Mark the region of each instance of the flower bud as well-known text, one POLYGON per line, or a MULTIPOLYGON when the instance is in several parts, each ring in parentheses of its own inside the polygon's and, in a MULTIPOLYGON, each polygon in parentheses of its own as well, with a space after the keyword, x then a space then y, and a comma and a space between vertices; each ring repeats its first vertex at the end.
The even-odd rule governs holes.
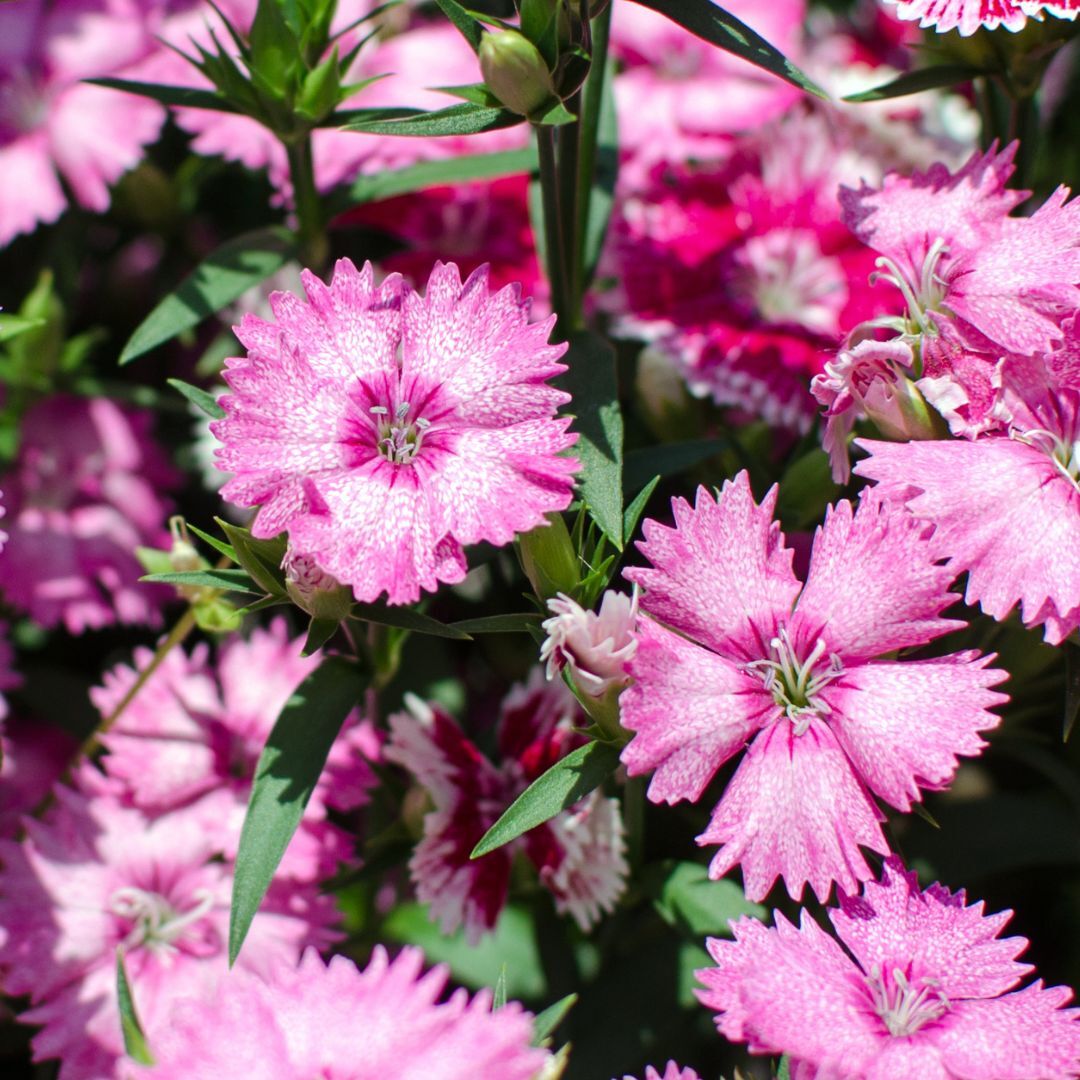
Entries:
POLYGON ((561 514, 551 512, 547 517, 547 523, 517 536, 517 546, 521 565, 537 596, 544 600, 575 589, 580 581, 579 560, 561 514))
POLYGON ((638 649, 634 631, 638 609, 637 589, 631 597, 609 589, 605 593, 598 613, 586 610, 563 593, 548 601, 548 607, 554 614, 541 625, 548 635, 541 648, 540 659, 547 663, 547 678, 551 678, 568 664, 574 681, 580 693, 599 699, 611 688, 624 686, 628 679, 625 666, 638 649))
POLYGON ((285 574, 286 590, 293 602, 313 618, 338 621, 347 617, 352 607, 354 598, 350 589, 341 585, 336 578, 323 570, 309 555, 298 553, 290 546, 286 550, 281 566, 285 574))
POLYGON ((541 54, 531 42, 516 30, 502 30, 484 35, 479 48, 480 67, 488 90, 508 109, 523 116, 531 116, 553 101, 555 92, 550 72, 541 54))

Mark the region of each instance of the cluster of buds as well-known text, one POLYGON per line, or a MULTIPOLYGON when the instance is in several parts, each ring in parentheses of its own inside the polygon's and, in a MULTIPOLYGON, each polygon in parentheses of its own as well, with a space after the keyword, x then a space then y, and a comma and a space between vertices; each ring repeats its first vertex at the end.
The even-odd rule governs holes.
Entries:
POLYGON ((487 90, 506 108, 536 123, 580 89, 589 71, 592 45, 589 19, 599 14, 607 0, 602 0, 592 9, 585 0, 519 0, 520 29, 504 28, 484 34, 479 46, 478 55, 487 90))

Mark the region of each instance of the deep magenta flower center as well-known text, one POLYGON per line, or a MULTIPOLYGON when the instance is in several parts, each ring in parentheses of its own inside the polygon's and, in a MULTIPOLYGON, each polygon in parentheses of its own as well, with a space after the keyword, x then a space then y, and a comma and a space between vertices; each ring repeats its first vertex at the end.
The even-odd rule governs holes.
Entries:
POLYGON ((829 713, 831 709, 819 693, 831 682, 844 673, 841 659, 834 652, 826 658, 827 646, 819 637, 810 651, 803 658, 791 638, 786 628, 781 628, 769 644, 771 657, 749 662, 746 668, 761 677, 764 686, 772 695, 776 704, 793 724, 797 735, 804 734, 813 718, 829 713))
POLYGON ((927 978, 911 981, 899 967, 884 976, 876 966, 867 980, 875 1011, 882 1020, 891 1035, 898 1037, 910 1036, 927 1024, 938 1019, 948 1011, 949 1001, 934 979, 927 978))

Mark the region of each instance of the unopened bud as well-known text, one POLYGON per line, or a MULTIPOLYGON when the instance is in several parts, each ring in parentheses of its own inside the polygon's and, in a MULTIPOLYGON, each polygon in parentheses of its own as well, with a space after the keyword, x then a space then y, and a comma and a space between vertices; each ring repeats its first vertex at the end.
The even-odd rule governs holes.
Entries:
MULTIPOLYGON (((207 564, 198 553, 189 538, 185 520, 182 516, 175 516, 169 519, 169 526, 172 542, 168 555, 172 570, 178 572, 188 572, 206 569, 207 564)), ((203 586, 177 585, 176 590, 179 597, 191 603, 201 599, 208 590, 203 586)))
POLYGON ((347 617, 352 607, 354 600, 351 590, 339 583, 336 578, 319 567, 311 556, 299 553, 289 546, 286 550, 281 566, 284 572, 286 588, 289 596, 301 609, 314 618, 339 621, 347 617))
POLYGON ((484 35, 478 53, 481 70, 488 90, 509 110, 523 116, 533 116, 554 100, 555 90, 546 62, 536 47, 520 33, 514 30, 502 30, 484 35))
POLYGON ((561 593, 547 602, 554 615, 542 624, 548 636, 541 647, 540 660, 547 663, 547 675, 550 679, 565 666, 569 666, 575 684, 581 693, 598 699, 613 687, 622 687, 628 680, 626 666, 637 650, 637 640, 634 634, 638 609, 637 589, 631 597, 609 589, 604 594, 599 612, 587 611, 569 597, 561 593))

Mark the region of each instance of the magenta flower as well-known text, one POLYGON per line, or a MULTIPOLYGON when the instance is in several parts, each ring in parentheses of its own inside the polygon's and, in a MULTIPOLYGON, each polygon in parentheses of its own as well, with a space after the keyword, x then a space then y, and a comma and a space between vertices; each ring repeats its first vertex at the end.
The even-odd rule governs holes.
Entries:
MULTIPOLYGON (((290 639, 284 619, 275 619, 267 629, 255 629, 247 640, 233 638, 221 647, 215 664, 202 645, 189 654, 173 649, 102 740, 108 752, 100 763, 126 802, 154 815, 209 797, 190 812, 204 813, 211 828, 218 813, 228 820, 236 817, 236 829, 224 834, 237 839, 258 757, 282 707, 307 675, 318 666, 319 656, 301 657, 303 638, 290 639)), ((378 739, 373 729, 354 713, 337 739, 282 864, 282 874, 307 882, 327 876, 350 846, 346 836, 326 821, 327 807, 347 811, 366 803, 375 778, 367 761, 378 756, 378 739)), ((91 690, 92 701, 105 716, 120 702, 152 657, 150 649, 137 649, 134 668, 121 664, 105 674, 103 686, 91 690)), ((235 857, 235 848, 225 847, 226 857, 235 857)))
POLYGON ((745 472, 726 484, 716 500, 700 488, 695 505, 674 499, 674 528, 647 519, 640 549, 655 567, 630 569, 625 575, 643 587, 638 651, 629 668, 635 681, 621 696, 622 724, 637 734, 621 754, 631 776, 653 772, 648 793, 653 802, 699 799, 721 764, 750 744, 698 844, 722 844, 709 869, 715 879, 741 863, 747 897, 761 900, 779 874, 794 898, 809 884, 822 900, 835 882, 848 891, 871 873, 859 846, 888 853, 874 796, 905 812, 924 790, 945 788, 957 767, 956 755, 976 755, 984 744, 977 733, 999 723, 988 708, 1007 699, 989 689, 1006 675, 987 666, 992 658, 970 651, 917 661, 874 659, 898 649, 920 645, 964 624, 939 614, 957 598, 946 589, 954 573, 937 565, 924 524, 873 497, 833 506, 816 534, 805 586, 792 573, 792 554, 772 516, 778 490, 774 487, 758 507, 745 472))
POLYGON ((624 200, 614 223, 604 270, 620 283, 609 299, 618 334, 643 339, 681 371, 692 393, 780 427, 808 429, 815 408, 808 383, 850 330, 885 310, 883 298, 867 284, 875 256, 844 227, 836 194, 840 182, 881 170, 871 152, 855 151, 875 145, 865 132, 856 133, 843 119, 803 108, 739 141, 724 164, 657 175, 647 189, 624 200))
POLYGON ((0 554, 0 584, 8 601, 46 628, 62 622, 72 634, 118 622, 156 624, 160 619, 159 590, 137 583, 143 572, 133 550, 139 545, 166 547, 169 539, 164 526, 169 504, 161 493, 176 485, 177 475, 150 436, 151 414, 121 407, 108 399, 55 396, 38 403, 23 418, 18 459, 3 483, 8 513, 9 542, 0 554))
POLYGON ((867 882, 860 897, 841 896, 839 908, 829 911, 839 944, 805 910, 798 928, 776 911, 774 929, 746 917, 732 923, 736 940, 710 939, 707 946, 717 966, 696 973, 707 989, 697 994, 706 1007, 718 1010, 717 1027, 727 1040, 747 1043, 752 1052, 791 1055, 791 1075, 802 1080, 890 1080, 901 1077, 978 1080, 1069 1080, 1080 1067, 1080 1010, 1062 1008, 1074 996, 1067 987, 1045 988, 1041 981, 1014 990, 1032 967, 1015 959, 1029 944, 1023 937, 998 938, 1012 912, 984 915, 982 901, 967 906, 965 892, 952 893, 937 883, 922 891, 896 859, 888 859, 879 882, 867 882))
POLYGON ((363 971, 342 955, 325 964, 312 949, 305 953, 297 968, 279 964, 264 978, 238 971, 221 981, 214 995, 192 996, 176 1005, 168 1022, 149 1033, 157 1065, 137 1073, 149 1080, 191 1080, 232 1075, 241 1060, 246 1075, 276 1080, 309 1080, 315 1076, 381 1080, 534 1080, 550 1057, 547 1051, 531 1047, 532 1019, 515 1001, 491 1012, 491 994, 485 989, 469 1000, 466 990, 458 989, 444 1002, 438 1002, 448 979, 446 969, 439 966, 423 974, 423 956, 419 949, 407 948, 392 961, 382 946, 377 946, 363 971))
POLYGON ((419 900, 430 904, 430 915, 447 934, 463 925, 472 944, 493 927, 507 899, 513 856, 520 851, 534 864, 542 884, 553 894, 557 911, 570 913, 584 931, 597 922, 602 912, 612 910, 623 891, 628 870, 624 855, 623 828, 617 801, 595 792, 510 844, 474 861, 468 857, 477 843, 528 784, 584 741, 573 729, 587 722, 567 688, 560 682, 547 684, 539 667, 527 683, 516 686, 502 703, 498 727, 499 766, 488 760, 448 714, 438 706, 410 699, 410 710, 390 717, 391 737, 384 756, 404 766, 430 794, 435 809, 424 817, 424 835, 409 864, 419 900))
POLYGON ((6 195, 0 204, 0 247, 6 246, 17 234, 30 231, 42 222, 54 222, 68 205, 65 183, 79 204, 100 213, 109 207, 109 186, 142 158, 142 148, 156 138, 166 114, 155 102, 82 83, 83 79, 106 76, 132 77, 129 67, 143 56, 149 43, 137 11, 123 0, 25 0, 0 8, 0 182, 6 195))
POLYGON ((516 286, 490 294, 483 268, 461 283, 456 265, 435 264, 423 297, 393 275, 376 288, 370 263, 359 273, 350 261, 340 260, 330 287, 306 272, 307 303, 290 294, 271 295, 277 326, 248 314, 236 332, 249 354, 228 361, 227 379, 234 393, 221 399, 228 416, 212 426, 222 443, 219 466, 235 473, 221 494, 242 506, 261 506, 251 528, 257 537, 271 537, 287 529, 291 543, 367 602, 385 592, 391 604, 411 603, 443 582, 460 582, 467 572, 463 546, 485 540, 501 546, 569 504, 576 459, 561 455, 577 438, 566 431, 570 421, 553 415, 569 398, 545 381, 565 369, 557 361, 567 347, 546 344, 554 319, 531 325, 516 286))
MULTIPOLYGON (((669 1061, 663 1073, 659 1073, 654 1067, 648 1066, 642 1080, 700 1080, 698 1074, 691 1068, 681 1068, 673 1061, 669 1061)), ((622 1080, 635 1080, 627 1075, 622 1080)))
MULTIPOLYGON (((45 822, 26 821, 27 837, 22 843, 0 841, 0 965, 7 994, 29 995, 32 1007, 19 1018, 42 1029, 33 1039, 35 1060, 61 1058, 60 1080, 95 1080, 114 1075, 124 1052, 115 990, 116 950, 122 946, 142 1022, 151 1033, 164 1019, 177 996, 207 992, 226 972, 226 947, 232 877, 231 865, 221 860, 223 823, 214 830, 200 814, 181 809, 152 819, 104 794, 90 795, 58 787, 58 803, 45 822)), ((272 886, 247 938, 239 965, 261 970, 280 960, 293 963, 306 944, 325 946, 335 940, 331 927, 339 918, 332 900, 294 882, 272 886)))
POLYGON ((1058 387, 1029 373, 1039 366, 1015 361, 1004 366, 1005 385, 996 408, 1006 427, 978 438, 896 444, 858 440, 872 456, 856 464, 856 473, 878 481, 885 496, 906 502, 916 516, 934 524, 933 546, 939 555, 948 557, 950 574, 968 573, 965 600, 1000 621, 1018 604, 1025 626, 1043 625, 1045 640, 1058 645, 1080 625, 1080 567, 1076 555, 1080 548, 1080 388, 1058 387))

